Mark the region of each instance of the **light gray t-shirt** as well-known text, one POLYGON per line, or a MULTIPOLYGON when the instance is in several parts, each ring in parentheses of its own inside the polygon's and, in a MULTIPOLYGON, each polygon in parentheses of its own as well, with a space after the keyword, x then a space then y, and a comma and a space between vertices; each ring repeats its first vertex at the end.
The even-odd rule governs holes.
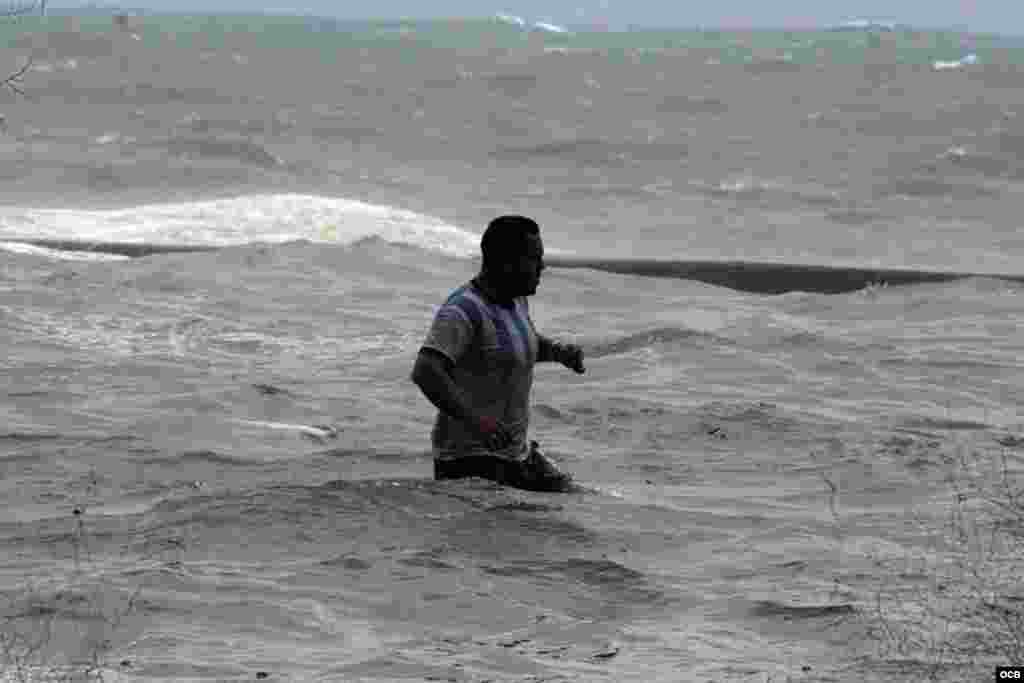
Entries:
POLYGON ((466 455, 489 454, 518 459, 524 456, 528 446, 529 398, 538 350, 538 337, 530 318, 527 297, 517 297, 512 304, 504 305, 490 301, 471 281, 454 291, 436 313, 423 347, 436 350, 451 360, 454 366, 452 375, 457 386, 465 392, 475 414, 495 417, 515 435, 512 444, 499 452, 492 452, 461 422, 439 411, 432 433, 432 443, 435 459, 448 459, 466 455))

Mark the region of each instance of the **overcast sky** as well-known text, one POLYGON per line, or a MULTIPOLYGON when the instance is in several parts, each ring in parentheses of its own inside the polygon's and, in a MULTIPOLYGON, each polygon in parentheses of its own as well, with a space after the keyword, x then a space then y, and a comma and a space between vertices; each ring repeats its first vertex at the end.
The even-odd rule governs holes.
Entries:
POLYGON ((1024 0, 629 0, 375 0, 369 3, 341 0, 104 0, 92 4, 82 0, 51 0, 51 6, 72 6, 86 4, 116 5, 165 11, 264 11, 350 18, 395 18, 468 17, 491 16, 499 12, 520 16, 529 21, 545 21, 553 23, 605 23, 615 26, 635 25, 675 27, 708 26, 806 27, 827 25, 855 19, 866 19, 910 24, 925 27, 964 27, 976 31, 993 31, 1018 35, 1024 34, 1024 0))

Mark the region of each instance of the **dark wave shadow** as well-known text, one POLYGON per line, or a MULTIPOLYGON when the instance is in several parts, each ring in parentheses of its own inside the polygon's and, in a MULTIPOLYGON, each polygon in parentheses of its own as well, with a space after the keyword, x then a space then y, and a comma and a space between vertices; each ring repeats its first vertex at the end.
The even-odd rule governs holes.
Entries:
POLYGON ((281 166, 281 160, 272 154, 263 146, 242 138, 234 139, 222 139, 214 137, 176 137, 165 141, 153 143, 155 146, 164 147, 172 154, 180 157, 206 159, 225 159, 269 169, 281 166))
POLYGON ((788 605, 772 600, 756 600, 750 610, 753 616, 765 618, 779 618, 784 620, 811 619, 826 617, 843 617, 855 614, 857 610, 849 604, 803 605, 788 605))
POLYGON ((548 257, 545 262, 550 267, 573 268, 587 268, 622 274, 695 280, 740 291, 764 294, 780 294, 793 291, 834 294, 858 291, 870 285, 904 285, 926 283, 940 283, 966 278, 992 278, 1024 283, 1024 275, 1010 275, 922 271, 898 269, 864 268, 735 261, 729 262, 697 261, 667 261, 648 259, 584 259, 548 257))

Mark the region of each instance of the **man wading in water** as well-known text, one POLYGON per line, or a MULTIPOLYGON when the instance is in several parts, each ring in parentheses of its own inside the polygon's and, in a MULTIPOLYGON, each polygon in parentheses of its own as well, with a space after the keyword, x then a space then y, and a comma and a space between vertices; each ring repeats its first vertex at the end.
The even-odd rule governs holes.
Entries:
POLYGON ((454 291, 438 311, 417 357, 411 378, 439 411, 432 433, 435 479, 477 476, 524 489, 566 491, 571 477, 559 471, 538 451, 536 441, 527 442, 530 392, 535 362, 557 362, 583 374, 583 351, 576 345, 560 345, 537 333, 530 318, 527 297, 535 295, 544 263, 538 223, 524 216, 502 216, 490 222, 480 242, 484 263, 478 276, 454 291))

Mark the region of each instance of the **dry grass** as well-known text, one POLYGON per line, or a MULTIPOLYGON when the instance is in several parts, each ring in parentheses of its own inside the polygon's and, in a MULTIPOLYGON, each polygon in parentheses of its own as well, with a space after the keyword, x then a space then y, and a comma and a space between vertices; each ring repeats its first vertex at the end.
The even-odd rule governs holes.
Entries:
POLYGON ((941 681, 990 680, 995 666, 1024 663, 1024 490, 1019 481, 1021 457, 1004 448, 1000 454, 962 453, 952 459, 946 479, 949 491, 945 509, 945 526, 937 529, 934 519, 920 516, 913 522, 930 542, 926 552, 901 566, 892 560, 876 559, 880 584, 869 609, 870 635, 877 648, 875 657, 884 662, 909 664, 917 680, 941 681))
MULTIPOLYGON (((0 683, 107 682, 119 680, 118 671, 128 671, 133 664, 129 659, 118 657, 118 650, 128 646, 125 634, 137 626, 125 624, 128 618, 139 613, 143 586, 117 585, 116 577, 125 575, 121 568, 112 564, 121 553, 104 549, 102 562, 94 559, 92 548, 98 537, 90 531, 89 507, 79 502, 73 509, 67 534, 55 537, 53 551, 62 558, 55 560, 45 579, 29 577, 0 596, 0 683)), ((87 487, 87 498, 95 494, 95 478, 93 474, 93 485, 87 487)), ((137 567, 154 558, 143 557, 133 564, 137 567)))

